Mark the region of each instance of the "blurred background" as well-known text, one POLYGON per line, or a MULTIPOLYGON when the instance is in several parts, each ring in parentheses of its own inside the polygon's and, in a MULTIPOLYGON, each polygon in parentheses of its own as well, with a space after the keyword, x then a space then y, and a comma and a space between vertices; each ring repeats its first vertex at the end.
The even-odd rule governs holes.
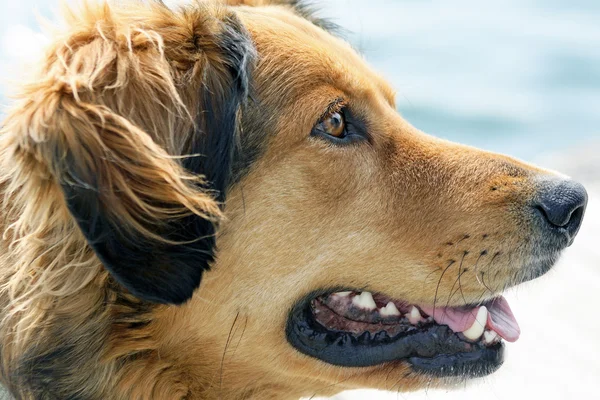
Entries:
MULTIPOLYGON (((590 195, 588 211, 578 238, 555 269, 546 276, 510 292, 507 296, 523 330, 518 343, 508 345, 505 365, 495 375, 448 391, 430 390, 412 394, 365 391, 348 392, 338 396, 337 400, 372 399, 491 399, 507 400, 518 398, 563 399, 574 396, 580 399, 596 399, 600 387, 600 226, 600 0, 504 0, 493 2, 474 0, 313 0, 320 13, 345 28, 345 36, 396 89, 399 112, 415 126, 433 135, 521 158, 565 173, 584 183, 590 195)), ((23 62, 35 58, 44 39, 39 30, 34 13, 51 18, 59 0, 0 1, 0 104, 9 104, 6 84, 17 76, 23 62)))

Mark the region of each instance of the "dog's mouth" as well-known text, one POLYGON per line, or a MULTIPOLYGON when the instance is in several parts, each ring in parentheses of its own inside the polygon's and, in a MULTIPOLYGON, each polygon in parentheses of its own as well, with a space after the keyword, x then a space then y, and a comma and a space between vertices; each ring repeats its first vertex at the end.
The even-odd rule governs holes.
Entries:
POLYGON ((311 295, 301 302, 291 311, 286 330, 289 342, 301 352, 331 364, 347 367, 365 367, 391 362, 407 362, 415 372, 437 376, 483 376, 494 372, 503 362, 503 339, 512 342, 518 339, 520 332, 519 327, 506 300, 501 296, 476 306, 467 305, 460 307, 440 307, 412 304, 377 293, 350 291, 311 295))

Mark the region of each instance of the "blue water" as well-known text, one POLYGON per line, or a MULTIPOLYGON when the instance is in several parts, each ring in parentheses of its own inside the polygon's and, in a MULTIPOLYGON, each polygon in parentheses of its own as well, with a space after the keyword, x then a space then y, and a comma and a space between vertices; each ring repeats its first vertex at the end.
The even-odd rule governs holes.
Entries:
MULTIPOLYGON (((545 153, 571 147, 577 147, 595 138, 600 140, 600 0, 504 0, 497 2, 469 0, 327 0, 316 2, 322 10, 321 15, 331 18, 349 31, 347 37, 372 65, 385 76, 398 91, 397 103, 400 112, 418 128, 441 137, 532 160, 545 153)), ((37 8, 42 15, 50 15, 58 0, 27 0, 18 2, 1 1, 0 6, 0 76, 19 51, 26 51, 27 45, 19 46, 24 28, 37 28, 32 8, 37 8)))
POLYGON ((398 109, 405 117, 420 129, 444 138, 474 145, 528 159, 534 159, 544 153, 582 144, 600 138, 600 0, 505 0, 498 2, 474 0, 380 0, 358 1, 330 0, 322 14, 335 16, 336 21, 353 32, 349 38, 371 63, 386 76, 398 92, 398 109))

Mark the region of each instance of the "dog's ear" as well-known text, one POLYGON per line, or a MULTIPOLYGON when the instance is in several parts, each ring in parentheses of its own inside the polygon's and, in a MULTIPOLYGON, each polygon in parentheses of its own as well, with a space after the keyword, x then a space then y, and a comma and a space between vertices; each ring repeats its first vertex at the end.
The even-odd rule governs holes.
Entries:
POLYGON ((225 198, 240 106, 247 96, 249 71, 253 50, 251 39, 236 17, 225 9, 208 6, 175 13, 158 4, 119 11, 105 6, 86 9, 70 17, 69 31, 49 52, 40 79, 25 88, 24 102, 7 120, 4 130, 12 135, 15 153, 27 153, 29 161, 42 166, 62 189, 66 205, 92 249, 116 280, 136 296, 151 302, 179 304, 190 298, 214 257, 216 227, 221 216, 220 206, 225 198))

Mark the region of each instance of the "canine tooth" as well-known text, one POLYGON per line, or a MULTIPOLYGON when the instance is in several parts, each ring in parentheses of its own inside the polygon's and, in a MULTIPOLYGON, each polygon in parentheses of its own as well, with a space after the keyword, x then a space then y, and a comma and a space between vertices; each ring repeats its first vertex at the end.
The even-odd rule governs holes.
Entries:
POLYGON ((375 309, 377 307, 375 302, 370 292, 363 292, 359 295, 355 296, 352 300, 354 305, 363 308, 371 310, 375 309))
POLYGON ((481 306, 478 310, 476 318, 471 327, 462 333, 467 338, 474 341, 479 339, 485 331, 485 327, 487 322, 488 312, 487 308, 485 306, 481 306))
POLYGON ((498 336, 498 335, 495 331, 491 330, 485 330, 484 335, 484 340, 485 344, 491 344, 498 336))
POLYGON ((411 324, 415 325, 423 320, 422 316, 420 312, 416 306, 412 306, 411 311, 405 315, 411 324))
POLYGON ((379 311, 380 315, 384 317, 391 316, 399 316, 400 314, 399 310, 397 308, 393 302, 388 302, 388 304, 384 307, 382 307, 379 311))

